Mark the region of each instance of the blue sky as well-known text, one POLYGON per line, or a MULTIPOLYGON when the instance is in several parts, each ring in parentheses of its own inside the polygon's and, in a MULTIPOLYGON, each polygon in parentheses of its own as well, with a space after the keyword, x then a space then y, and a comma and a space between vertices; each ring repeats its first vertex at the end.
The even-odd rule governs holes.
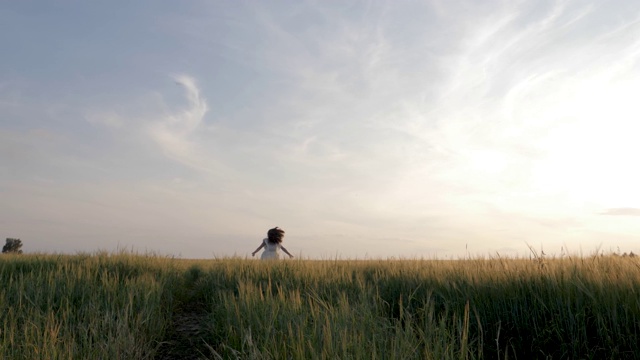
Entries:
POLYGON ((640 252, 640 169, 635 158, 640 151, 640 101, 640 3, 633 1, 432 1, 149 1, 127 2, 25 1, 0 3, 0 172, 0 236, 22 238, 26 251, 73 252, 125 248, 193 258, 250 254, 273 225, 286 229, 285 245, 293 253, 312 258, 419 257, 458 257, 466 255, 526 255, 528 244, 549 253, 615 250, 640 252))

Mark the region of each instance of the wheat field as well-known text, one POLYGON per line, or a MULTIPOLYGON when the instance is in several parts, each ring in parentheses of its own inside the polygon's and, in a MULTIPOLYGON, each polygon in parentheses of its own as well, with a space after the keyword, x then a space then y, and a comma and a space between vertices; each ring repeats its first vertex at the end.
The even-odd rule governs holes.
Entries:
POLYGON ((120 252, 70 255, 4 255, 0 257, 0 358, 7 359, 519 359, 640 359, 640 260, 630 257, 606 256, 519 259, 483 258, 460 260, 303 260, 268 262, 236 258, 208 260, 188 260, 120 252))

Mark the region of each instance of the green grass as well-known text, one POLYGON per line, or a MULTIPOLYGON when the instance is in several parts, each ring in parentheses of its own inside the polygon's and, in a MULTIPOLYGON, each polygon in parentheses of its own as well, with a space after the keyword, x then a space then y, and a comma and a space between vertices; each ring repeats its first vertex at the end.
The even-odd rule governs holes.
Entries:
POLYGON ((521 358, 632 359, 640 355, 640 261, 636 258, 605 256, 543 260, 513 259, 477 259, 454 261, 422 260, 315 261, 309 260, 266 262, 239 259, 185 260, 127 254, 99 254, 70 256, 40 255, 0 256, 0 359, 169 359, 174 358, 241 359, 509 359, 521 358))
POLYGON ((166 299, 169 272, 163 269, 166 262, 159 259, 122 255, 113 256, 102 254, 93 256, 7 255, 0 257, 0 346, 0 358, 7 359, 141 359, 152 358, 158 341, 162 336, 168 323, 170 304, 166 299))

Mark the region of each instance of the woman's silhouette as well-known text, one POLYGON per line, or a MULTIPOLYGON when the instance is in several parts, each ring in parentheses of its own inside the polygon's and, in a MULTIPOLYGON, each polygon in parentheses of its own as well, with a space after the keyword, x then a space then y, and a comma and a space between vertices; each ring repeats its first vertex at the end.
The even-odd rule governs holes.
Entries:
POLYGON ((277 227, 276 227, 271 229, 267 233, 268 237, 263 239, 262 243, 253 253, 252 251, 252 256, 256 256, 254 255, 263 248, 265 249, 261 256, 261 260, 280 259, 279 252, 280 248, 285 253, 291 258, 294 256, 288 252, 286 248, 281 245, 285 231, 277 227))

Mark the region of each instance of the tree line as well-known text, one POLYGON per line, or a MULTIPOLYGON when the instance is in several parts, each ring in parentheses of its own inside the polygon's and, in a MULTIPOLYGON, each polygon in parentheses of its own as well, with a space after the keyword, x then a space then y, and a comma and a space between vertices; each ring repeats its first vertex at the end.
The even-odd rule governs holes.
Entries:
POLYGON ((6 244, 4 245, 2 249, 2 253, 21 254, 23 253, 22 249, 21 249, 23 245, 21 240, 19 239, 11 238, 7 238, 6 240, 6 244))

